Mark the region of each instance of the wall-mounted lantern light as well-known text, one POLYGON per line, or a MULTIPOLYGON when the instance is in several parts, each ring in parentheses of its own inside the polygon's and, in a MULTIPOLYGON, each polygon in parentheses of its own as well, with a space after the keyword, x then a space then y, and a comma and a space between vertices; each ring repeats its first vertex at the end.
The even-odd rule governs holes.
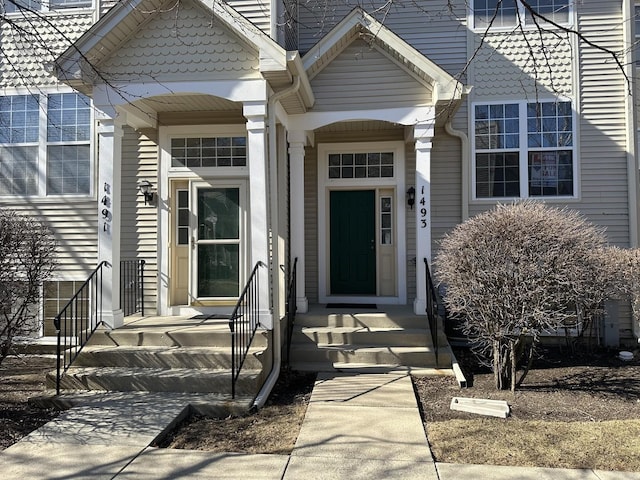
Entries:
POLYGON ((154 194, 151 190, 152 185, 149 181, 145 179, 146 180, 140 180, 137 185, 139 191, 144 197, 145 201, 145 205, 149 204, 153 202, 154 194))
POLYGON ((407 203, 410 207, 412 210, 415 203, 415 189, 413 186, 408 189, 406 193, 407 197, 407 203))

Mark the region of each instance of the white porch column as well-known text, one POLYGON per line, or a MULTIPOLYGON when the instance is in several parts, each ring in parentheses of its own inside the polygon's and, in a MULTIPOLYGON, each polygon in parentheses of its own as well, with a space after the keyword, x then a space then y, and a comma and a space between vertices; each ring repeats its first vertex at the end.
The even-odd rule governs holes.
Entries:
POLYGON ((426 284, 424 258, 428 260, 431 266, 431 158, 432 140, 434 133, 434 122, 425 122, 414 125, 414 132, 416 159, 415 191, 416 239, 416 297, 414 303, 414 314, 424 314, 426 310, 426 284))
POLYGON ((98 183, 97 187, 98 211, 98 263, 104 261, 108 262, 107 268, 103 267, 102 304, 103 321, 113 329, 123 325, 123 313, 120 307, 120 248, 121 214, 121 148, 123 132, 121 125, 115 119, 115 111, 112 117, 105 114, 98 120, 98 183))
MULTIPOLYGON (((267 219, 269 199, 267 192, 268 179, 266 166, 267 158, 266 114, 267 106, 266 102, 245 102, 243 108, 243 113, 247 121, 247 150, 249 169, 249 200, 250 210, 249 214, 250 228, 250 262, 248 266, 251 270, 259 260, 270 268, 269 257, 269 235, 267 219)), ((270 311, 269 285, 270 277, 268 269, 260 269, 258 273, 260 277, 259 285, 260 307, 260 322, 265 328, 273 329, 273 321, 270 311)))
POLYGON ((304 149, 306 142, 306 133, 302 131, 290 131, 288 135, 290 167, 290 201, 291 255, 292 261, 297 257, 296 302, 298 312, 305 314, 308 310, 308 300, 306 296, 305 275, 305 212, 304 189, 304 160, 305 154, 304 149))

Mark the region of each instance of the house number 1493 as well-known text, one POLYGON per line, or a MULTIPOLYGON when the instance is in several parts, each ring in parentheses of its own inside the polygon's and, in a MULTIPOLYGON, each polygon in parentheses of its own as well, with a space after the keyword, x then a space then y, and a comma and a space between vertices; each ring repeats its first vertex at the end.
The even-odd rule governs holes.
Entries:
POLYGON ((421 228, 426 228, 427 226, 427 214, 428 212, 426 206, 426 201, 424 195, 424 186, 421 187, 421 188, 419 204, 420 204, 420 224, 421 228))

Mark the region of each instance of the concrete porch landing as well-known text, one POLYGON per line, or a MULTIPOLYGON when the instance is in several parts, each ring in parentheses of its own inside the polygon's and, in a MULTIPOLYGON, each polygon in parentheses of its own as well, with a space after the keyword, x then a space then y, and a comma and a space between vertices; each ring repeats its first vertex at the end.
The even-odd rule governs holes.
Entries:
MULTIPOLYGON (((63 377, 61 383, 61 388, 66 391, 90 390, 128 392, 167 392, 217 394, 226 399, 231 394, 231 336, 227 318, 221 316, 206 318, 149 316, 145 317, 127 317, 123 326, 115 329, 98 328, 63 377)), ((258 391, 269 366, 264 364, 268 343, 268 333, 258 329, 236 387, 237 396, 244 398, 248 402, 254 398, 258 391)), ((55 388, 55 375, 49 375, 47 387, 55 388)))

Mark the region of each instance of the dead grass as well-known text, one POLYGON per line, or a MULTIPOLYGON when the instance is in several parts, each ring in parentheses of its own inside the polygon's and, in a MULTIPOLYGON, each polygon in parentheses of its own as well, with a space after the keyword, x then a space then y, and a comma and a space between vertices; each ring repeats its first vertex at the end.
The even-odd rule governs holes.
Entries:
POLYGON ((518 420, 488 419, 471 419, 429 423, 426 427, 428 437, 435 459, 450 463, 463 463, 564 468, 585 468, 628 471, 640 471, 640 420, 619 420, 599 422, 551 422, 518 420))

